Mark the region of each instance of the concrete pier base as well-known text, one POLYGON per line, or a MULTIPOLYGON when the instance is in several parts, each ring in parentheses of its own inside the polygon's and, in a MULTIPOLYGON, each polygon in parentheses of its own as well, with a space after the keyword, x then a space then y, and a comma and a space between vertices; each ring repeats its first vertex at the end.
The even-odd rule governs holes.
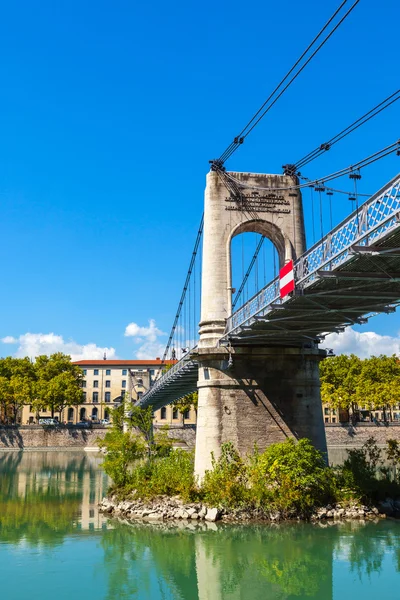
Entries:
POLYGON ((242 456, 252 451, 256 443, 261 452, 270 444, 283 441, 289 437, 298 438, 308 437, 320 451, 327 452, 320 394, 319 363, 325 356, 325 351, 311 348, 283 348, 235 347, 232 357, 233 364, 229 367, 227 348, 199 348, 198 414, 195 463, 195 472, 200 482, 206 470, 211 469, 211 452, 218 459, 222 442, 232 442, 242 456))

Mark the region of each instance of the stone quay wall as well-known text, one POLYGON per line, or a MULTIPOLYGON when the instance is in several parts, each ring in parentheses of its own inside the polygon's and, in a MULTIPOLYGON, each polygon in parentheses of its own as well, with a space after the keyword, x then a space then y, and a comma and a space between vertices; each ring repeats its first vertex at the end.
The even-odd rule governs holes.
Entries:
POLYGON ((374 437, 378 446, 385 447, 388 439, 394 439, 400 442, 400 423, 389 423, 385 424, 381 423, 377 425, 373 423, 366 422, 353 425, 349 423, 345 423, 325 424, 326 437, 328 448, 348 448, 361 447, 369 437, 374 437))
POLYGON ((107 430, 104 428, 83 429, 74 427, 59 427, 35 425, 28 426, 4 426, 0 427, 0 450, 11 449, 21 450, 26 449, 75 448, 96 447, 98 438, 103 438, 107 430))
MULTIPOLYGON (((9 449, 54 448, 73 448, 96 447, 98 438, 103 439, 107 430, 103 428, 82 429, 74 427, 47 427, 31 425, 32 426, 0 426, 0 450, 9 449)), ((400 442, 400 423, 393 423, 376 425, 372 423, 359 423, 355 425, 336 423, 334 424, 325 424, 326 439, 328 448, 348 449, 362 446, 369 437, 373 436, 379 446, 385 447, 388 439, 394 439, 400 442)), ((184 426, 169 426, 168 436, 194 450, 196 439, 196 425, 188 424, 184 426)), ((162 430, 162 426, 154 426, 154 432, 162 430)))

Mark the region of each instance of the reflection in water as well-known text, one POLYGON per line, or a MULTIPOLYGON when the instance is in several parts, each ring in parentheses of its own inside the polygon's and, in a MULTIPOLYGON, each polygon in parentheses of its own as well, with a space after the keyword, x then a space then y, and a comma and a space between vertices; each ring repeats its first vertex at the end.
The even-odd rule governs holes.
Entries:
POLYGON ((365 600, 392 598, 400 567, 400 523, 392 521, 338 523, 327 525, 291 524, 276 526, 232 526, 209 523, 149 524, 132 524, 109 521, 99 515, 96 506, 109 483, 99 467, 101 457, 79 453, 32 452, 26 453, 0 453, 0 576, 3 568, 2 593, 7 600, 53 600, 57 588, 57 600, 70 600, 71 596, 93 600, 346 600, 361 597, 365 600))
MULTIPOLYGON (((391 578, 398 577, 400 554, 400 528, 391 522, 366 523, 348 522, 327 526, 292 524, 270 527, 264 525, 254 526, 203 526, 203 530, 175 529, 152 525, 135 525, 117 524, 113 531, 104 532, 101 543, 105 551, 105 567, 108 577, 107 600, 114 598, 146 598, 145 590, 150 590, 151 572, 156 572, 163 593, 146 597, 208 600, 252 600, 268 598, 268 600, 306 599, 330 600, 334 599, 333 565, 336 558, 340 564, 345 554, 346 565, 337 578, 354 571, 360 576, 346 585, 346 592, 339 600, 350 598, 365 585, 372 585, 371 575, 377 575, 381 572, 384 555, 392 554, 392 569, 386 574, 389 586, 391 578)), ((378 589, 383 590, 380 582, 378 589)))
POLYGON ((97 505, 107 488, 107 479, 98 466, 101 459, 81 453, 72 453, 44 452, 8 452, 0 453, 0 534, 2 541, 19 541, 23 539, 32 544, 43 542, 50 544, 59 544, 66 535, 77 530, 94 530, 102 527, 107 520, 97 512, 97 505))

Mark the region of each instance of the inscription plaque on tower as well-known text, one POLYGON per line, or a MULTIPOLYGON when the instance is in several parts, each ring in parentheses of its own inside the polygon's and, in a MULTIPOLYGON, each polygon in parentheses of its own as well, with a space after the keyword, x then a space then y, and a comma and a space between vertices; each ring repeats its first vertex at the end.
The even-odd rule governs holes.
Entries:
POLYGON ((270 192, 265 193, 261 195, 257 192, 253 192, 249 194, 241 194, 241 201, 238 200, 232 196, 225 198, 225 202, 229 203, 225 208, 225 210, 232 211, 249 211, 275 213, 290 213, 290 201, 283 196, 270 192))

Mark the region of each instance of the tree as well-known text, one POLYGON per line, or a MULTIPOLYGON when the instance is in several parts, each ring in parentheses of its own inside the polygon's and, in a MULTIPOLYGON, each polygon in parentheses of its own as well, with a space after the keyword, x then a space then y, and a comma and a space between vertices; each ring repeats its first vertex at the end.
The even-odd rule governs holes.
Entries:
POLYGON ((398 357, 394 355, 389 357, 384 355, 370 357, 362 360, 354 355, 340 355, 336 357, 327 359, 320 364, 321 390, 322 401, 334 408, 348 409, 352 407, 354 412, 356 406, 365 406, 370 410, 381 409, 385 412, 387 408, 397 405, 400 401, 400 365, 398 357))
POLYGON ((197 415, 198 401, 198 392, 196 391, 188 394, 182 398, 174 402, 173 405, 176 409, 177 408, 182 415, 184 424, 185 413, 189 411, 192 405, 197 415))
POLYGON ((132 406, 129 419, 130 426, 136 428, 140 432, 144 439, 146 446, 148 459, 150 460, 154 445, 153 422, 153 411, 152 407, 142 408, 139 406, 132 406))
POLYGON ((12 392, 12 396, 9 403, 11 410, 13 423, 16 423, 19 411, 26 404, 30 404, 33 402, 35 395, 35 386, 34 381, 27 376, 15 375, 10 378, 10 388, 12 392))
POLYGON ((396 355, 390 356, 380 355, 379 357, 373 356, 363 361, 360 375, 357 387, 357 399, 359 404, 367 406, 369 410, 378 409, 383 409, 386 418, 386 410, 394 406, 400 402, 400 367, 399 360, 396 355))
POLYGON ((0 375, 0 394, 1 418, 5 423, 7 420, 8 412, 12 399, 12 390, 10 382, 8 378, 0 375))
POLYGON ((34 405, 39 412, 42 409, 49 408, 53 417, 55 412, 59 412, 61 421, 63 409, 67 406, 76 406, 82 402, 82 397, 81 382, 83 378, 83 373, 80 367, 71 363, 71 356, 59 352, 51 355, 52 356, 41 355, 36 358, 35 369, 37 378, 36 395, 34 405))
POLYGON ((82 391, 79 384, 73 374, 69 372, 61 372, 48 381, 40 380, 37 387, 40 391, 40 403, 50 409, 53 417, 55 412, 59 412, 61 422, 63 410, 67 406, 78 406, 82 401, 82 391))
POLYGON ((17 422, 19 412, 23 405, 32 403, 35 396, 35 386, 36 378, 35 367, 28 358, 19 358, 7 357, 0 360, 0 401, 2 406, 4 418, 7 422, 10 417, 13 423, 17 422))
POLYGON ((358 398, 357 392, 362 366, 362 360, 353 354, 351 355, 340 355, 332 358, 328 358, 320 363, 321 394, 322 402, 327 404, 334 408, 348 409, 354 406, 358 398))

